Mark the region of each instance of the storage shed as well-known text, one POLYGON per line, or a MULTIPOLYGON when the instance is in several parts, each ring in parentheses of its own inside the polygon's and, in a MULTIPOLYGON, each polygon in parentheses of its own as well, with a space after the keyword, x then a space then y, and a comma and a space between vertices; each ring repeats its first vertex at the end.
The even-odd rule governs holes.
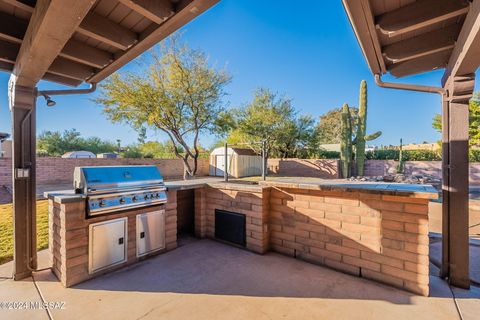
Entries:
MULTIPOLYGON (((227 157, 227 171, 230 176, 236 178, 251 176, 257 176, 262 174, 262 157, 251 149, 243 148, 228 148, 227 157)), ((224 176, 225 164, 225 147, 220 147, 213 150, 210 156, 210 176, 224 176)))

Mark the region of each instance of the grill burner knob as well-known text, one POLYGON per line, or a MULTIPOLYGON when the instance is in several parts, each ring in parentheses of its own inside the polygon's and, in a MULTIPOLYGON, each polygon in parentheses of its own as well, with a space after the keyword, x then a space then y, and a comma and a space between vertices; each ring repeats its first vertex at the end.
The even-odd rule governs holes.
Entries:
POLYGON ((119 202, 120 204, 124 204, 126 201, 124 197, 123 197, 121 198, 120 198, 119 202))
POLYGON ((133 202, 135 202, 139 199, 138 198, 137 196, 133 196, 132 199, 133 202))
POLYGON ((144 196, 144 199, 147 200, 149 199, 149 195, 148 194, 144 196))
POLYGON ((106 201, 105 200, 101 200, 99 203, 99 207, 105 207, 106 205, 106 201))

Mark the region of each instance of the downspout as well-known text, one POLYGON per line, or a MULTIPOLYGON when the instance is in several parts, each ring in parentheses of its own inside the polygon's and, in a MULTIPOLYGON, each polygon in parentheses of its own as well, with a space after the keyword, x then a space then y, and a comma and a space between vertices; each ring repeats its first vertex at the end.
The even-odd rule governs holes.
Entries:
MULTIPOLYGON (((91 83, 89 88, 85 89, 77 89, 55 90, 51 90, 37 91, 37 97, 42 96, 48 101, 52 95, 65 95, 86 94, 93 93, 96 89, 96 83, 91 83)), ((51 267, 43 268, 44 269, 39 269, 32 267, 32 260, 31 251, 32 251, 30 238, 27 242, 27 247, 28 261, 27 266, 30 271, 41 271, 51 269, 51 267)), ((23 135, 24 127, 26 120, 30 118, 32 111, 31 109, 21 121, 21 128, 22 138, 23 140, 23 135)), ((30 219, 31 211, 27 216, 26 227, 28 231, 31 227, 30 223, 30 219)), ((21 163, 22 161, 22 167, 26 166, 25 165, 25 161, 22 157, 21 163)))
MULTIPOLYGON (((374 74, 375 82, 379 87, 393 89, 412 91, 430 93, 439 94, 442 98, 442 105, 448 98, 448 91, 441 87, 428 86, 420 85, 404 84, 400 83, 382 82, 380 74, 374 74)), ((445 190, 445 186, 442 181, 442 190, 445 190)), ((436 266, 443 270, 443 263, 442 266, 436 266)), ((443 276, 445 276, 444 271, 442 271, 443 276)), ((443 201, 447 201, 444 198, 443 201)))

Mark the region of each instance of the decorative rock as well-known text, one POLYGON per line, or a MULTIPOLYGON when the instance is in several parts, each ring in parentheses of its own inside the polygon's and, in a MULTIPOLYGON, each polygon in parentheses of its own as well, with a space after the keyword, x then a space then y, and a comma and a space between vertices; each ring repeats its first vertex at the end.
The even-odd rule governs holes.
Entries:
POLYGON ((383 177, 383 181, 388 182, 394 182, 395 180, 395 176, 391 175, 387 175, 383 177))

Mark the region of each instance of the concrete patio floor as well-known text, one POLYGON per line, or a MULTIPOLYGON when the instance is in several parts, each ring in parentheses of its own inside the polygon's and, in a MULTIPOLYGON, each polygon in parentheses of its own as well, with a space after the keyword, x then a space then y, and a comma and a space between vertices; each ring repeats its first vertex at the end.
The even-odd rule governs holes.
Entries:
MULTIPOLYGON (((386 286, 273 253, 269 253, 263 256, 209 240, 188 239, 178 249, 123 269, 80 284, 72 288, 63 288, 50 271, 37 272, 33 279, 17 282, 7 279, 0 281, 0 301, 29 301, 42 299, 49 302, 65 302, 64 310, 50 310, 50 315, 44 310, 5 311, 0 309, 0 319, 106 319, 328 319, 460 319, 450 288, 439 278, 431 276, 431 297, 421 297, 386 286)), ((454 289, 464 319, 477 319, 480 312, 480 289, 474 288, 469 291, 454 289)), ((5 271, 8 265, 1 268, 5 271)))

